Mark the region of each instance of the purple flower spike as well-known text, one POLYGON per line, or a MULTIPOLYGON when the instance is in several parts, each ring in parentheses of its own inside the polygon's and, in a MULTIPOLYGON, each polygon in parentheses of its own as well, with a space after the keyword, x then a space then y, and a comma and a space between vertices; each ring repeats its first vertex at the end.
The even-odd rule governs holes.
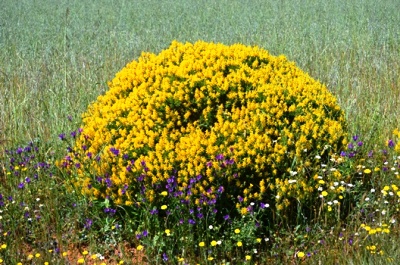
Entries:
POLYGON ((393 140, 390 139, 388 142, 388 144, 389 148, 393 148, 395 145, 393 141, 393 140))
POLYGON ((353 141, 357 141, 359 137, 357 136, 359 135, 354 135, 353 137, 353 141))

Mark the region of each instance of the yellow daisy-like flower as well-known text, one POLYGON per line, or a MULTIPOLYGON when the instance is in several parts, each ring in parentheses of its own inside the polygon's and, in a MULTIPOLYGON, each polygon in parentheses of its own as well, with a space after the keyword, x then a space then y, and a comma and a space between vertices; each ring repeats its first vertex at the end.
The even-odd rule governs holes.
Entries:
POLYGON ((205 242, 200 242, 199 245, 200 247, 204 247, 205 246, 205 242))
POLYGON ((251 260, 251 256, 250 255, 246 255, 245 258, 246 261, 250 261, 251 260))
POLYGON ((211 242, 211 246, 216 246, 217 245, 217 241, 213 240, 211 242))
POLYGON ((1 247, 1 249, 6 249, 7 248, 7 244, 2 244, 1 247))
POLYGON ((233 231, 237 234, 241 233, 240 232, 240 229, 236 229, 233 231))
POLYGON ((329 194, 325 191, 322 191, 321 195, 324 197, 325 197, 329 194))
POLYGON ((297 257, 302 258, 306 255, 305 254, 304 252, 298 252, 297 255, 297 257))
POLYGON ((370 174, 372 171, 369 169, 364 169, 364 173, 366 174, 370 174))
POLYGON ((237 246, 240 247, 244 246, 243 245, 243 244, 240 240, 238 243, 237 241, 237 246))
POLYGON ((139 245, 139 247, 138 245, 136 249, 139 251, 143 250, 144 248, 144 246, 143 245, 139 245))
POLYGON ((162 205, 161 208, 161 210, 166 210, 167 209, 167 205, 162 205))
POLYGON ((85 262, 84 258, 79 258, 81 259, 78 259, 77 263, 79 264, 83 264, 85 262))

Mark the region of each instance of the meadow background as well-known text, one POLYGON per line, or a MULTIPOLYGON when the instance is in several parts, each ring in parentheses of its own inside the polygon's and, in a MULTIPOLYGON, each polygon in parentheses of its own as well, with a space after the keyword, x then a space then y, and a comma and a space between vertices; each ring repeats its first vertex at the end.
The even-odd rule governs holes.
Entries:
MULTIPOLYGON (((238 43, 261 46, 274 55, 283 54, 311 76, 325 84, 338 99, 339 104, 345 111, 351 135, 362 136, 366 155, 369 150, 385 145, 392 136, 393 129, 400 126, 400 15, 400 2, 396 0, 375 1, 371 0, 347 1, 340 0, 326 1, 273 1, 265 0, 243 1, 230 0, 210 1, 203 0, 195 1, 178 0, 170 1, 141 0, 135 1, 37 0, 1 0, 0 8, 0 163, 3 167, 3 180, 7 174, 5 150, 15 148, 31 141, 43 142, 40 156, 62 157, 65 148, 57 137, 60 133, 73 131, 79 126, 80 116, 91 102, 107 90, 107 82, 129 62, 139 57, 142 51, 157 53, 168 47, 173 40, 193 42, 200 40, 228 44, 238 43)), ((54 222, 65 221, 67 217, 79 219, 80 213, 66 210, 67 215, 60 213, 54 222)), ((22 254, 11 255, 12 243, 6 244, 10 253, 2 258, 16 263, 22 254)), ((49 197, 56 203, 69 199, 60 197, 55 201, 55 193, 49 197)), ((359 256, 355 255, 352 262, 356 264, 359 256)), ((64 227, 55 227, 60 234, 64 227)), ((335 263, 333 257, 329 262, 335 263)), ((27 247, 26 252, 32 251, 27 247)))

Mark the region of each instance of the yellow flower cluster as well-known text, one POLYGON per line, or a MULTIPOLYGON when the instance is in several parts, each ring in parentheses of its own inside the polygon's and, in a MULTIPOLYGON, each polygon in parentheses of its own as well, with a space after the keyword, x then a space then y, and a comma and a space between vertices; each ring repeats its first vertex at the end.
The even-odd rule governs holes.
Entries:
POLYGON ((160 192, 154 190, 156 186, 168 181, 173 174, 181 192, 190 190, 187 194, 212 198, 221 183, 240 191, 245 201, 270 197, 274 194, 288 192, 294 196, 315 190, 307 184, 307 179, 300 179, 297 183, 289 185, 290 171, 304 175, 318 163, 313 156, 328 147, 335 151, 345 145, 347 137, 344 115, 335 98, 324 85, 313 79, 282 56, 274 57, 263 49, 236 44, 231 46, 202 42, 182 44, 174 41, 169 48, 159 54, 143 53, 138 60, 127 64, 109 84, 109 91, 97 99, 83 115, 83 129, 69 158, 72 166, 79 162, 76 184, 85 194, 104 198, 108 196, 118 204, 132 204, 136 193, 142 192, 152 202, 160 192), (139 190, 140 181, 146 182, 146 189, 139 190), (196 183, 190 182, 201 174, 196 183), (228 165, 235 170, 227 171, 228 165), (224 169, 226 174, 217 174, 224 169))

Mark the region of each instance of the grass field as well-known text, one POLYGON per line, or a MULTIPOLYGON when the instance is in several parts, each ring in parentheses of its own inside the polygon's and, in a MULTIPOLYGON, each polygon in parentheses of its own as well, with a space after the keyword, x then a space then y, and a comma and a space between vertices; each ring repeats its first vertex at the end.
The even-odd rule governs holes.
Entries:
MULTIPOLYGON (((397 176, 398 158, 386 145, 396 127, 400 127, 400 57, 400 2, 396 0, 378 1, 315 1, 267 1, 263 0, 245 1, 228 0, 214 1, 155 0, 121 1, 1 0, 0 7, 0 164, 4 169, 0 173, 2 207, 0 214, 0 258, 4 264, 75 264, 79 262, 93 264, 91 255, 98 253, 108 265, 123 262, 140 261, 140 257, 149 264, 179 263, 168 247, 171 241, 160 239, 147 242, 149 252, 133 251, 141 242, 136 236, 138 223, 122 222, 116 217, 96 213, 105 207, 68 193, 60 184, 63 179, 52 166, 55 160, 63 156, 65 148, 58 138, 59 133, 75 131, 80 125, 80 116, 91 102, 107 90, 107 82, 129 62, 139 57, 142 51, 157 53, 168 47, 173 40, 193 42, 200 40, 227 44, 240 43, 260 46, 274 55, 283 54, 311 76, 325 84, 337 98, 347 117, 351 135, 358 135, 363 143, 356 160, 349 160, 340 170, 357 173, 370 168, 372 172, 367 186, 354 183, 353 202, 355 206, 344 223, 339 223, 331 228, 325 227, 323 218, 312 224, 303 223, 298 227, 288 229, 278 228, 262 241, 262 246, 240 251, 231 246, 230 255, 218 258, 229 247, 213 252, 215 260, 209 260, 210 253, 198 247, 199 242, 193 239, 193 247, 187 246, 185 260, 192 264, 240 264, 244 263, 311 264, 381 264, 399 261, 400 251, 395 247, 399 239, 397 186, 400 187, 397 176), (35 157, 25 158, 25 168, 10 169, 10 158, 21 159, 28 153, 34 153, 35 157), (378 153, 387 148, 389 153, 370 158, 367 153, 373 149, 378 153), (367 209, 379 213, 373 217, 363 214, 367 209), (38 169, 37 162, 47 162, 38 169), (382 232, 390 225, 390 233, 382 232), (92 223, 96 229, 88 230, 92 223), (297 257, 304 252, 305 258, 297 257), (86 250, 90 253, 81 255, 86 250)), ((183 247, 184 243, 174 242, 173 247, 183 247)))

